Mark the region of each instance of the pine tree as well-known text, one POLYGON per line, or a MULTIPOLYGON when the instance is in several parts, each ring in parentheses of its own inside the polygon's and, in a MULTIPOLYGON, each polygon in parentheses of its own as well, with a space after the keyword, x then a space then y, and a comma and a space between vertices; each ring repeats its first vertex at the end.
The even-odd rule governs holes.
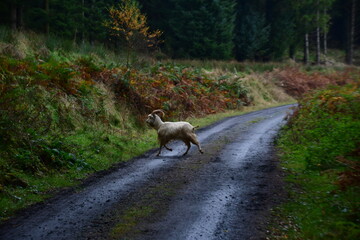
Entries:
POLYGON ((184 0, 174 0, 174 9, 169 20, 171 32, 168 36, 167 40, 173 53, 173 56, 183 58, 199 58, 204 59, 208 58, 217 59, 227 59, 231 58, 233 49, 234 27, 235 14, 234 9, 235 5, 233 0, 210 0, 212 1, 196 0, 191 2, 184 0))
POLYGON ((294 11, 296 11, 296 23, 298 27, 298 31, 302 33, 305 37, 304 50, 304 63, 307 64, 309 59, 309 36, 314 30, 316 34, 316 63, 319 64, 321 59, 320 58, 321 49, 320 40, 320 36, 321 32, 327 33, 330 20, 328 13, 323 11, 324 8, 330 8, 335 0, 317 0, 297 1, 295 0, 292 2, 294 11))
POLYGON ((320 24, 323 34, 323 49, 324 49, 323 53, 325 58, 326 58, 327 52, 327 43, 328 39, 327 37, 329 30, 332 17, 329 13, 329 9, 330 11, 332 9, 335 2, 335 0, 322 0, 322 4, 320 10, 323 13, 322 16, 320 24))
POLYGON ((295 13, 295 21, 299 35, 302 36, 303 42, 303 63, 308 64, 310 56, 309 55, 309 45, 310 47, 309 38, 309 33, 310 33, 315 29, 317 24, 316 21, 316 10, 315 3, 317 0, 298 1, 294 0, 290 3, 292 3, 292 7, 295 13))
POLYGON ((324 51, 324 57, 325 57, 327 45, 326 38, 328 30, 329 23, 330 21, 330 17, 327 13, 326 9, 327 9, 331 8, 332 4, 333 4, 334 0, 317 0, 316 5, 316 63, 320 65, 321 51, 321 33, 323 33, 324 37, 323 45, 324 51))
POLYGON ((159 29, 164 32, 165 36, 166 34, 172 30, 169 27, 169 21, 173 12, 172 11, 174 8, 175 4, 173 0, 139 0, 141 10, 148 18, 148 22, 150 27, 154 29, 159 29))
POLYGON ((235 5, 234 1, 230 0, 224 0, 222 1, 214 1, 214 12, 218 11, 218 16, 216 20, 214 26, 215 24, 214 30, 216 31, 214 35, 216 44, 215 49, 211 58, 218 59, 229 59, 233 56, 234 42, 235 35, 234 31, 235 25, 235 15, 234 11, 235 9, 235 5))
POLYGON ((347 1, 347 5, 349 16, 347 22, 347 33, 346 52, 346 63, 351 65, 353 64, 354 48, 355 27, 356 7, 356 0, 349 0, 347 1))
POLYGON ((245 4, 238 7, 238 12, 236 38, 235 42, 236 46, 236 59, 241 60, 250 59, 254 60, 263 57, 267 51, 266 47, 269 40, 270 26, 266 24, 266 20, 264 14, 253 10, 253 6, 249 4, 245 4))
POLYGON ((107 37, 108 35, 106 30, 103 25, 106 20, 108 20, 108 9, 115 4, 116 1, 112 0, 101 1, 91 0, 85 0, 84 7, 84 30, 85 38, 92 43, 96 41, 107 42, 107 37))
POLYGON ((13 31, 20 30, 24 27, 24 9, 30 4, 28 1, 24 0, 4 0, 4 4, 9 7, 10 19, 10 24, 11 28, 13 31))

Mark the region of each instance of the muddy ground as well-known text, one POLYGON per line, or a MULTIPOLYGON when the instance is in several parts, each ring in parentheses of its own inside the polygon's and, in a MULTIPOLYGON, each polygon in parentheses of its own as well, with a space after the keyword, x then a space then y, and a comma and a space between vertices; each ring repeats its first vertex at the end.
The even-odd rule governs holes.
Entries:
POLYGON ((172 143, 173 152, 163 150, 161 157, 156 156, 156 149, 150 151, 145 154, 126 163, 116 166, 110 171, 103 172, 88 180, 80 187, 64 192, 45 202, 22 212, 16 217, 0 226, 0 239, 14 240, 23 239, 68 239, 182 239, 266 239, 270 208, 279 203, 283 193, 282 173, 279 169, 274 147, 274 142, 279 129, 285 122, 284 118, 291 110, 291 106, 282 106, 228 118, 196 132, 205 152, 201 155, 194 145, 187 156, 182 156, 186 146, 179 142, 172 143))

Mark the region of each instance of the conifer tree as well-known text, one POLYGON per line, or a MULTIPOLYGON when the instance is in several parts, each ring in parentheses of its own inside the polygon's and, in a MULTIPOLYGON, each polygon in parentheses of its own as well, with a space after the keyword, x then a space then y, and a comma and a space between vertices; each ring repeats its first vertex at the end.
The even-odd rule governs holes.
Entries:
MULTIPOLYGON (((297 48, 299 44, 299 38, 296 27, 295 20, 295 16, 294 12, 291 8, 291 2, 288 0, 268 0, 267 3, 266 21, 270 26, 270 33, 269 40, 267 44, 268 52, 267 57, 272 60, 281 60, 288 57, 295 59, 295 55, 297 48)), ((302 42, 302 37, 300 41, 302 42)))
POLYGON ((212 1, 196 0, 191 2, 184 0, 173 0, 174 8, 169 22, 172 33, 168 38, 174 56, 184 58, 199 58, 204 59, 208 58, 219 59, 227 59, 231 58, 233 50, 233 40, 234 36, 233 32, 235 15, 234 10, 234 1, 230 0, 210 0, 212 1))
POLYGON ((327 33, 330 20, 330 17, 326 11, 323 11, 324 8, 330 8, 334 0, 308 0, 306 1, 293 1, 292 6, 296 14, 296 23, 298 32, 302 33, 305 37, 304 50, 304 63, 307 64, 309 60, 309 49, 310 45, 309 40, 309 35, 315 31, 316 35, 316 63, 319 64, 320 62, 320 47, 321 49, 320 40, 320 31, 327 33))
POLYGON ((347 15, 349 16, 346 22, 347 35, 346 48, 346 55, 345 60, 347 64, 351 65, 353 64, 354 50, 355 30, 356 7, 356 0, 347 0, 347 9, 349 14, 347 15))
POLYGON ((260 58, 265 55, 266 51, 267 51, 266 47, 269 39, 270 27, 269 25, 266 25, 266 21, 264 14, 254 11, 251 5, 243 5, 238 8, 237 28, 235 45, 236 43, 236 59, 241 60, 250 59, 254 60, 260 58))

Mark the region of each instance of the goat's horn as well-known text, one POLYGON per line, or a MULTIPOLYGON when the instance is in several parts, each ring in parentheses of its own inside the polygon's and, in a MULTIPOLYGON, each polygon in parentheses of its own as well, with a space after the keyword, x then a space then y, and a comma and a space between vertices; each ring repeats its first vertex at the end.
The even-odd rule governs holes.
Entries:
POLYGON ((158 110, 154 110, 151 114, 156 114, 161 113, 163 118, 165 115, 164 111, 160 109, 156 109, 158 110))

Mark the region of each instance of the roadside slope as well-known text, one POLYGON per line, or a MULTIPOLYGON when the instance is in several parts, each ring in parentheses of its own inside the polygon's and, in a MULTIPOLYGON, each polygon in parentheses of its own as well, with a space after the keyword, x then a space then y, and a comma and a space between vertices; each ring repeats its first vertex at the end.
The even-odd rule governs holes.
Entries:
POLYGON ((97 239, 130 238, 168 239, 172 237, 183 239, 195 237, 201 239, 210 239, 219 236, 225 239, 233 239, 241 233, 244 238, 260 234, 258 217, 265 215, 269 205, 276 200, 272 175, 276 173, 276 163, 272 156, 272 142, 280 126, 285 123, 283 119, 289 110, 289 105, 264 110, 226 119, 197 132, 206 152, 203 156, 192 150, 187 157, 179 157, 186 147, 174 142, 174 151, 165 153, 159 157, 154 157, 154 150, 127 163, 95 181, 72 192, 60 196, 23 214, 0 227, 0 236, 4 239, 97 239))
POLYGON ((114 164, 124 162, 157 146, 156 134, 149 130, 144 121, 146 115, 155 109, 162 108, 166 113, 166 120, 183 120, 208 116, 229 111, 241 112, 253 107, 276 105, 294 100, 278 86, 257 78, 245 82, 235 74, 208 75, 203 69, 184 65, 149 61, 139 66, 126 67, 110 58, 109 51, 102 51, 102 56, 93 48, 83 54, 59 48, 50 47, 45 37, 19 32, 10 34, 12 41, 0 45, 0 221, 5 221, 17 211, 49 197, 59 190, 77 184, 95 172, 110 168, 114 164))

